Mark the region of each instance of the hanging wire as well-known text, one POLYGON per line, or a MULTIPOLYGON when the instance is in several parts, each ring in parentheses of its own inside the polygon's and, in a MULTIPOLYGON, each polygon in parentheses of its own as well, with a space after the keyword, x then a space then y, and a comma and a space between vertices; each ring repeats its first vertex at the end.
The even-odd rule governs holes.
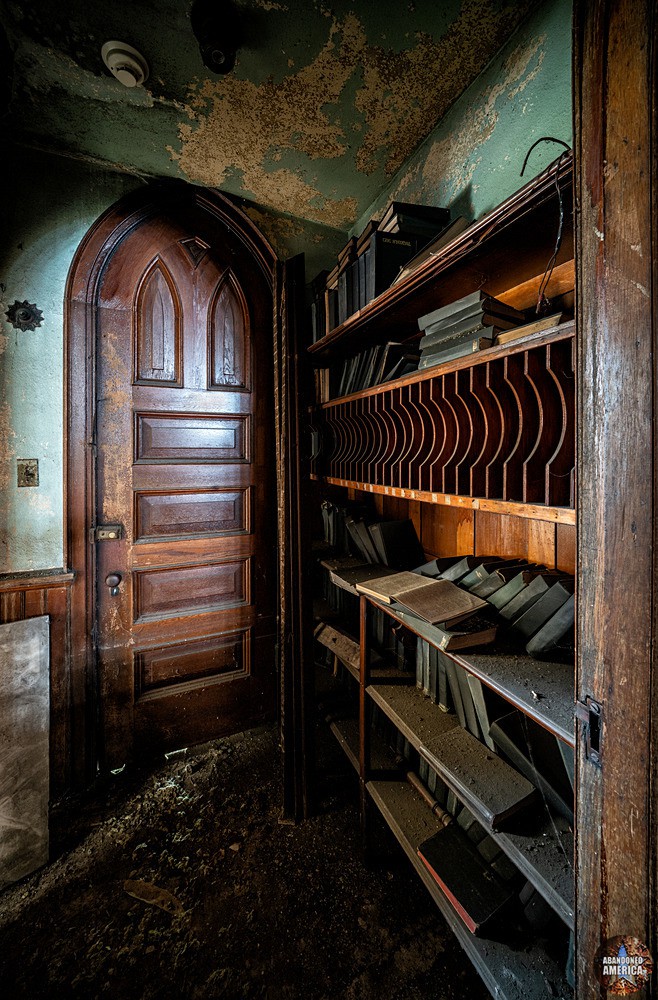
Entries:
POLYGON ((550 300, 546 297, 545 293, 553 273, 562 239, 564 216, 564 206, 559 183, 559 177, 562 160, 570 150, 568 144, 554 137, 544 136, 536 140, 527 151, 520 174, 522 177, 530 155, 537 145, 543 142, 550 142, 558 144, 564 147, 564 151, 560 154, 555 171, 555 184, 559 206, 559 222, 554 250, 547 264, 539 287, 536 308, 536 314, 547 314, 550 308, 550 300))

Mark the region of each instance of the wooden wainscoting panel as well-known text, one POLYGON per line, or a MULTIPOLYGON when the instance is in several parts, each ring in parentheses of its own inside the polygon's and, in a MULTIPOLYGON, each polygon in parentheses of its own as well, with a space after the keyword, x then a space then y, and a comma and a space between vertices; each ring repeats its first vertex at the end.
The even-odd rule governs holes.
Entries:
POLYGON ((70 587, 75 575, 71 573, 60 572, 51 574, 26 574, 0 580, 0 624, 25 620, 48 615, 50 625, 50 793, 53 800, 72 785, 73 759, 83 750, 72 745, 72 712, 70 646, 70 587))

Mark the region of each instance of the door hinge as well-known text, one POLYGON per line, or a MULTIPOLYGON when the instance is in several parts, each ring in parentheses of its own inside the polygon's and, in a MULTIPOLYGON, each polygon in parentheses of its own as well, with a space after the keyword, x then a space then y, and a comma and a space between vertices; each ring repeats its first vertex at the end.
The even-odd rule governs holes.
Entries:
POLYGON ((588 695, 584 702, 576 702, 575 716, 580 723, 580 737, 585 744, 587 760, 595 766, 602 768, 603 706, 588 695))

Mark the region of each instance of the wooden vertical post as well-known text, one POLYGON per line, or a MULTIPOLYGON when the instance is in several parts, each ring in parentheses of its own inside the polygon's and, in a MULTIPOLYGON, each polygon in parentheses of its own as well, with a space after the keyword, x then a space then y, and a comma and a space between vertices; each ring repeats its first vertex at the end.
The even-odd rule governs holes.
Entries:
POLYGON ((655 574, 655 414, 656 377, 652 312, 652 263, 657 253, 652 178, 655 113, 652 95, 652 72, 656 41, 656 10, 650 0, 577 0, 575 7, 574 64, 578 334, 579 389, 578 522, 578 649, 576 695, 581 704, 589 696, 602 705, 601 767, 586 757, 584 720, 577 745, 577 993, 579 1000, 607 995, 594 976, 593 960, 599 946, 611 936, 634 935, 650 945, 653 902, 650 886, 653 847, 650 824, 652 740, 653 627, 655 574))
POLYGON ((370 654, 368 630, 368 600, 363 594, 360 598, 360 673, 359 696, 359 728, 360 736, 359 759, 360 795, 360 813, 363 854, 367 854, 369 846, 368 815, 368 796, 366 785, 369 778, 370 764, 370 728, 368 716, 366 690, 370 682, 369 669, 370 654))
POLYGON ((303 433, 306 406, 310 403, 306 354, 302 340, 304 288, 304 261, 301 255, 286 262, 279 270, 278 308, 275 381, 277 385, 276 399, 278 442, 277 462, 279 547, 281 696, 280 705, 280 730, 283 753, 283 818, 291 822, 307 818, 311 810, 311 774, 314 764, 313 720, 311 706, 313 687, 311 643, 311 595, 305 579, 307 554, 310 549, 310 525, 308 515, 309 471, 303 433))

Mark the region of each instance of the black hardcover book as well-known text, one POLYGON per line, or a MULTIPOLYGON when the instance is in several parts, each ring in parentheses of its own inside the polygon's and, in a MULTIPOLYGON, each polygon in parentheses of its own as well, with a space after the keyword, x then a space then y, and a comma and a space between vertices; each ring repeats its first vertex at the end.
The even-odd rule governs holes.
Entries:
POLYGON ((516 575, 510 581, 490 595, 487 599, 490 604, 498 610, 500 610, 511 600, 527 587, 535 574, 528 570, 524 570, 516 575))
POLYGON ((366 289, 368 302, 375 298, 389 287, 400 270, 415 253, 418 247, 418 238, 414 236, 408 236, 402 233, 394 234, 385 233, 379 230, 372 235, 366 282, 366 289))
POLYGON ((418 370, 418 365, 419 359, 418 354, 408 351, 398 361, 385 375, 381 382, 386 382, 395 380, 418 370))
POLYGON ((444 345, 441 350, 421 355, 418 366, 418 370, 424 370, 449 361, 454 360, 474 354, 492 347, 494 331, 483 328, 473 334, 469 333, 466 337, 455 338, 444 345))
POLYGON ((389 567, 399 569, 414 569, 425 556, 412 521, 408 519, 397 521, 382 521, 373 523, 369 528, 382 563, 389 567))
POLYGON ((490 727, 490 723, 487 705, 481 681, 472 674, 468 674, 467 679, 470 689, 473 702, 484 742, 491 750, 495 750, 495 745, 489 734, 490 727))
POLYGON ((484 581, 490 574, 494 570, 505 564, 501 556, 492 557, 481 563, 460 580, 460 586, 469 589, 479 583, 484 581))
POLYGON ((556 647, 566 639, 572 633, 575 617, 575 601, 573 593, 569 598, 552 617, 530 640, 526 646, 526 651, 535 658, 550 658, 556 647))
POLYGON ((360 309, 367 305, 370 300, 368 293, 367 277, 371 252, 371 243, 373 234, 377 231, 379 224, 378 220, 372 219, 358 237, 356 243, 357 272, 358 294, 358 308, 360 309))
POLYGON ((476 934, 485 926, 501 915, 514 897, 514 891, 505 885, 486 863, 478 851, 456 824, 452 824, 418 845, 418 854, 446 897, 472 934, 476 934))
POLYGON ((433 559, 414 568, 413 572, 432 578, 439 578, 445 571, 454 566, 461 557, 452 556, 433 559))
POLYGON ((355 257, 351 263, 349 269, 349 273, 351 284, 351 298, 352 314, 356 312, 361 308, 359 274, 359 263, 358 258, 355 257))
POLYGON ((423 351, 439 348, 443 343, 467 332, 485 328, 495 328, 499 331, 513 328, 518 326, 520 322, 506 317, 500 317, 490 312, 484 312, 479 310, 474 315, 464 317, 449 324, 445 323, 437 324, 430 328, 421 339, 420 346, 423 351))
POLYGON ((439 661, 440 651, 436 649, 433 645, 426 643, 428 651, 429 663, 429 697, 433 704, 437 703, 439 684, 439 661))
POLYGON ((573 591, 568 581, 553 583, 535 604, 516 620, 513 624, 513 629, 528 640, 539 631, 569 598, 573 591))
POLYGON ((437 690, 437 702, 442 711, 446 712, 450 712, 450 706, 448 690, 447 662, 449 658, 440 650, 436 649, 438 671, 437 690))
POLYGON ((528 568, 528 563, 523 560, 517 561, 494 569, 484 581, 470 588, 471 592, 480 597, 487 598, 492 594, 503 587, 517 575, 521 571, 528 568))
POLYGON ((466 719, 461 691, 457 675, 457 670, 459 669, 453 660, 445 655, 445 667, 448 685, 454 709, 461 727, 466 729, 466 719))
POLYGON ((328 274, 325 294, 327 325, 327 332, 335 328, 338 324, 338 264, 328 274))
POLYGON ((476 738, 480 739, 480 731, 474 702, 466 671, 457 664, 456 669, 457 678, 460 688, 467 730, 476 738))
POLYGON ((543 595, 548 590, 549 586, 545 576, 539 574, 530 582, 526 588, 501 609, 500 614, 502 619, 511 624, 533 606, 543 595))
POLYGON ((459 582, 476 567, 485 562, 490 562, 492 557, 485 555, 478 556, 472 555, 466 555, 458 559, 441 573, 441 578, 447 580, 457 583, 459 582))
POLYGON ((416 254, 401 271, 393 283, 396 284, 405 279, 426 261, 439 256, 442 249, 458 237, 470 224, 468 220, 460 216, 445 227, 425 245, 416 254))
POLYGON ((372 544, 370 541, 370 548, 366 547, 362 533, 357 529, 357 523, 353 517, 345 517, 345 526, 351 540, 352 546, 358 557, 362 559, 365 563, 376 563, 379 561, 372 555, 372 544))
POLYGON ((439 228, 445 227, 450 220, 450 210, 439 206, 433 206, 421 205, 394 200, 390 202, 379 224, 379 228, 383 231, 391 231, 391 226, 397 226, 400 220, 414 221, 439 228))
POLYGON ((352 295, 351 271, 349 265, 346 269, 340 272, 338 276, 338 325, 342 324, 355 310, 353 306, 352 295))
POLYGON ((329 273, 327 270, 323 270, 316 276, 310 284, 311 294, 311 319, 312 341, 314 343, 326 334, 326 305, 325 296, 327 280, 329 273))
POLYGON ((556 737, 517 711, 512 711, 492 723, 489 732, 494 742, 513 765, 538 788, 548 805, 562 815, 573 825, 573 792, 564 765, 556 737))

